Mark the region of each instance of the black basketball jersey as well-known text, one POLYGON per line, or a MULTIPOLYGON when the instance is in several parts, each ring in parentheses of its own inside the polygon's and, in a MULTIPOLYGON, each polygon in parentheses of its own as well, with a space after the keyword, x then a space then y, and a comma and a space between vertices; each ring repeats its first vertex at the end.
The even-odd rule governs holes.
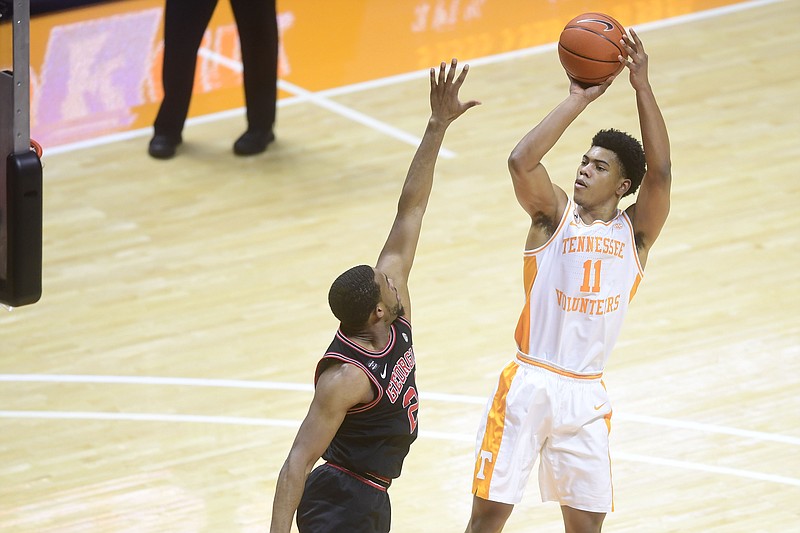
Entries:
POLYGON ((358 473, 368 473, 390 479, 399 478, 403 461, 417 435, 417 423, 418 397, 415 381, 415 358, 413 350, 410 323, 401 317, 391 324, 389 342, 381 352, 368 351, 349 339, 339 330, 324 356, 317 365, 315 383, 323 369, 332 361, 348 362, 362 369, 370 380, 376 393, 375 399, 370 403, 357 405, 350 409, 329 446, 323 455, 323 459, 358 473))

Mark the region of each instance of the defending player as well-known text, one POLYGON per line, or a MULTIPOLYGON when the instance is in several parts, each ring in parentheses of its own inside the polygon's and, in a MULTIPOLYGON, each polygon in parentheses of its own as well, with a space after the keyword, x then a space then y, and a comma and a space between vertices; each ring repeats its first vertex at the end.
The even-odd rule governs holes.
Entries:
POLYGON ((509 156, 509 167, 517 199, 532 220, 525 244, 523 277, 526 299, 515 333, 518 350, 515 360, 506 365, 479 431, 473 482, 473 510, 466 532, 500 532, 522 495, 537 454, 540 460, 539 485, 543 501, 560 502, 566 532, 599 532, 606 513, 612 510, 612 491, 608 436, 612 408, 601 379, 604 367, 619 333, 626 310, 638 286, 651 247, 661 231, 668 215, 671 178, 670 148, 667 130, 648 79, 648 57, 635 31, 623 39, 630 59, 619 58, 629 70, 629 81, 635 91, 643 145, 627 134, 616 130, 599 131, 579 164, 572 198, 552 182, 541 161, 578 115, 605 91, 613 80, 586 89, 571 80, 569 96, 521 140, 509 156), (623 212, 618 207, 621 198, 635 192, 641 183, 637 201, 623 212))
POLYGON ((453 59, 448 71, 443 61, 437 76, 434 68, 430 70, 430 95, 431 113, 425 133, 413 159, 402 190, 394 223, 374 268, 364 265, 351 268, 336 279, 328 293, 331 310, 341 323, 333 341, 318 365, 315 376, 315 395, 278 478, 272 513, 271 533, 289 533, 295 510, 300 533, 343 531, 358 533, 388 532, 390 528, 390 506, 387 490, 392 480, 400 475, 403 461, 417 435, 418 397, 415 382, 415 364, 410 325, 410 302, 407 282, 432 186, 434 167, 446 130, 453 121, 479 101, 459 102, 458 92, 468 72, 467 64, 456 79, 457 60, 453 59), (321 455, 327 462, 309 473, 321 455))

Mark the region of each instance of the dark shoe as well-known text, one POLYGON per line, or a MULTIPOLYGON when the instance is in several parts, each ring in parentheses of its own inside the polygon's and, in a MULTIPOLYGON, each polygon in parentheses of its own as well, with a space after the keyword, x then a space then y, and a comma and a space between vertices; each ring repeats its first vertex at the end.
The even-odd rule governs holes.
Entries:
POLYGON ((248 130, 237 139, 233 146, 233 150, 235 154, 244 156, 253 155, 264 152, 269 144, 274 141, 275 137, 272 131, 252 130, 248 130))
POLYGON ((177 140, 173 137, 161 134, 155 134, 151 140, 148 147, 148 152, 151 157, 159 159, 170 159, 175 155, 177 146, 183 141, 179 136, 177 140))

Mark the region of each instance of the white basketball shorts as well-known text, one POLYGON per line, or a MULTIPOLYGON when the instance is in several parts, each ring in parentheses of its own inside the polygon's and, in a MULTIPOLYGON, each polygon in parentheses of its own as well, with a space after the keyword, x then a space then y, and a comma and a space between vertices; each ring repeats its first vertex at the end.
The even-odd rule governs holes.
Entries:
POLYGON ((477 434, 476 455, 472 494, 487 500, 515 504, 520 502, 534 464, 539 457, 539 485, 542 501, 553 501, 577 509, 595 512, 609 512, 613 510, 613 495, 609 449, 611 405, 600 374, 590 377, 573 374, 519 356, 502 371, 495 393, 489 400, 477 434))

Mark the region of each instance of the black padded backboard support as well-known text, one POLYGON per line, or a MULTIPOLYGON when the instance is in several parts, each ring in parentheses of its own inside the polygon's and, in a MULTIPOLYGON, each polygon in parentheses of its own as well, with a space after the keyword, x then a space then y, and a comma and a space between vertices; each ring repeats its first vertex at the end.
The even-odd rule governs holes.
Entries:
POLYGON ((11 23, 13 27, 13 70, 0 72, 0 245, 0 303, 13 307, 35 303, 40 299, 42 288, 42 166, 38 154, 31 149, 29 76, 30 52, 30 0, 13 0, 10 18, 5 15, 0 23, 11 23))

